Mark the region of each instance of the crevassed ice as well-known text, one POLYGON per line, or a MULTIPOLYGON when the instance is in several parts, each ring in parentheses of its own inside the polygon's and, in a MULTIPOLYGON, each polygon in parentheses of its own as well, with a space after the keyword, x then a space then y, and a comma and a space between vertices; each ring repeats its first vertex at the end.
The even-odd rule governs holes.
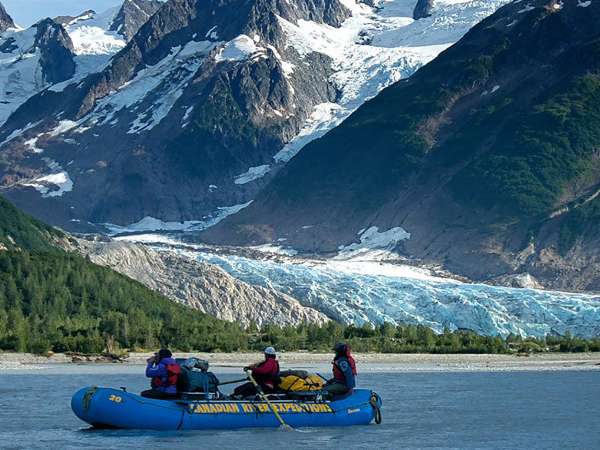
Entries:
POLYGON ((431 276, 414 268, 374 262, 286 260, 252 259, 239 256, 213 254, 205 251, 196 251, 192 253, 197 259, 218 265, 235 277, 252 284, 272 287, 293 296, 306 305, 310 305, 345 323, 379 323, 383 322, 424 324, 440 332, 446 327, 450 329, 464 328, 488 335, 506 335, 510 333, 538 336, 554 333, 563 334, 568 331, 575 335, 594 336, 600 332, 600 300, 598 296, 526 289, 504 288, 478 284, 469 284, 431 276))

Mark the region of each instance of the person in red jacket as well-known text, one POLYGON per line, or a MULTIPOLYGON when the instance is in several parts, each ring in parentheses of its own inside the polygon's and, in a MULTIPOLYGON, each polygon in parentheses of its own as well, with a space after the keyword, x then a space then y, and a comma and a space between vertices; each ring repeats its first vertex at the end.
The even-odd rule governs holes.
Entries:
MULTIPOLYGON (((254 379, 261 388, 264 393, 270 393, 275 391, 279 382, 279 364, 276 358, 276 350, 272 347, 267 347, 264 351, 265 361, 245 367, 244 370, 251 370, 251 374, 254 379)), ((235 388, 233 395, 234 398, 242 398, 256 395, 257 391, 253 383, 249 382, 235 388)))

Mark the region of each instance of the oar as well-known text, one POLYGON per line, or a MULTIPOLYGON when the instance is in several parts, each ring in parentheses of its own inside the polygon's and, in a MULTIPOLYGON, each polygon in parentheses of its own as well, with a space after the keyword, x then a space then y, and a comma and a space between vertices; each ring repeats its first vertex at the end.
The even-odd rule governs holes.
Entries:
POLYGON ((219 386, 224 385, 239 383, 245 381, 247 381, 247 378, 241 378, 243 379, 229 381, 223 382, 219 382, 219 386))
POLYGON ((255 387, 261 399, 265 401, 268 405, 280 423, 281 424, 280 429, 287 431, 293 431, 293 428, 287 424, 285 422, 274 406, 267 397, 262 390, 262 389, 255 380, 250 373, 246 370, 248 378, 255 387))

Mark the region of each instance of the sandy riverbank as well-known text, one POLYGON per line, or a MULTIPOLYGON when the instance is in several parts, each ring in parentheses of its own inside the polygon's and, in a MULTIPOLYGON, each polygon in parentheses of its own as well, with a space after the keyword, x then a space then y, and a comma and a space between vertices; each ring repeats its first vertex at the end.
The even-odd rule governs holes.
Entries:
MULTIPOLYGON (((562 354, 551 354, 547 353, 528 356, 502 355, 445 355, 423 354, 356 354, 355 356, 359 365, 371 371, 397 371, 402 372, 435 371, 508 371, 571 370, 600 370, 600 353, 562 354)), ((0 353, 0 369, 41 365, 76 363, 93 364, 94 357, 91 362, 79 357, 74 359, 72 355, 56 354, 49 357, 23 353, 0 353)), ((331 360, 331 354, 294 352, 279 354, 282 367, 327 367, 331 360)), ((239 368, 261 358, 261 354, 253 353, 197 353, 193 355, 209 360, 213 366, 239 368)), ((151 353, 131 353, 123 364, 143 364, 151 353)), ((186 357, 192 354, 176 353, 176 357, 186 357)), ((96 361, 106 363, 106 359, 96 361)))

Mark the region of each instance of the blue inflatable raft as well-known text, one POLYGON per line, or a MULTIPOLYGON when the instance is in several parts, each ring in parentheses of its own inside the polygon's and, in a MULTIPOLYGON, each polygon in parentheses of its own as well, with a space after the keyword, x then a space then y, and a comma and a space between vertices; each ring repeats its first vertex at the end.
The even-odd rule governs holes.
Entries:
MULTIPOLYGON (((72 410, 82 420, 95 427, 102 428, 168 430, 230 429, 256 427, 278 427, 280 424, 269 405, 263 401, 204 400, 200 401, 178 401, 149 399, 123 390, 98 387, 85 387, 73 395, 71 403, 72 410)), ((270 402, 287 424, 293 427, 315 427, 365 425, 371 423, 374 419, 379 422, 381 401, 378 395, 370 390, 356 389, 352 394, 338 400, 330 401, 320 401, 274 400, 270 402)))

